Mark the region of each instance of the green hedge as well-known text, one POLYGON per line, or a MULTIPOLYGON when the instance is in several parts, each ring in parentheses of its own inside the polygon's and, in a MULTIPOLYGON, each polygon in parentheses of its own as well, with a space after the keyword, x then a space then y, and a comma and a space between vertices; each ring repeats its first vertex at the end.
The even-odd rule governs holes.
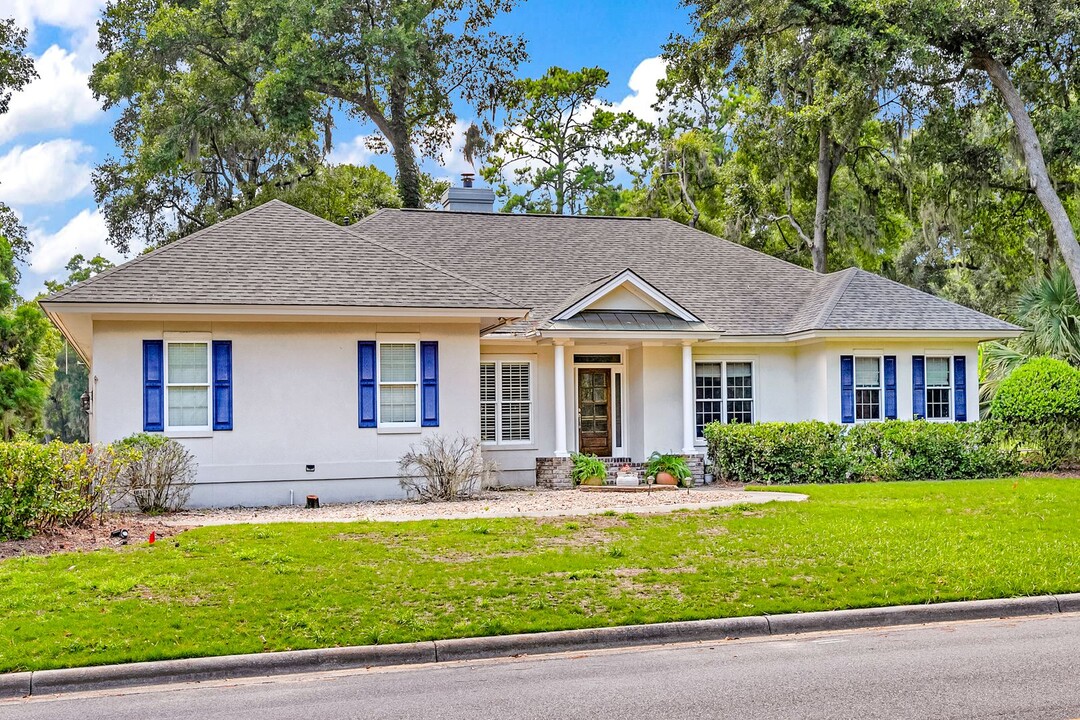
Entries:
POLYGON ((108 446, 96 447, 87 444, 54 442, 45 444, 29 441, 0 442, 0 540, 19 538, 60 527, 84 524, 108 510, 109 504, 116 494, 119 474, 130 459, 129 451, 108 446))
POLYGON ((1016 472, 1020 467, 1019 456, 1015 449, 1002 442, 1001 426, 985 422, 957 423, 933 423, 925 421, 890 421, 852 426, 810 421, 790 423, 724 424, 712 423, 705 428, 712 471, 720 479, 745 483, 788 484, 971 478, 1000 476, 1016 472))

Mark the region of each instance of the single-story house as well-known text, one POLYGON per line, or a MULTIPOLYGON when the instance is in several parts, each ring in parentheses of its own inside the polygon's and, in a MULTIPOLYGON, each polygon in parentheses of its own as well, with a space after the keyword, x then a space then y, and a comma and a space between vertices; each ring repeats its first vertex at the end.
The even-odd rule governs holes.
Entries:
POLYGON ((314 492, 325 502, 401 496, 396 463, 409 446, 431 432, 478 437, 507 485, 562 485, 573 450, 639 463, 655 450, 687 454, 701 474, 702 428, 708 422, 824 420, 851 424, 899 417, 961 422, 978 417, 977 346, 983 340, 1016 336, 1020 328, 856 268, 821 275, 666 219, 495 214, 490 189, 457 186, 446 193, 443 210, 382 210, 349 227, 339 226, 274 200, 47 297, 41 305, 90 367, 90 439, 107 443, 141 430, 177 438, 194 452, 200 467, 191 503, 201 506, 286 504, 314 492))

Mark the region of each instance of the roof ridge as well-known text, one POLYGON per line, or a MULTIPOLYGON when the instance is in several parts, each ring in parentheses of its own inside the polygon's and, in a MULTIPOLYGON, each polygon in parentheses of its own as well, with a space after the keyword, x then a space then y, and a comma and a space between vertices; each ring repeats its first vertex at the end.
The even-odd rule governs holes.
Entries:
MULTIPOLYGON (((342 226, 302 209, 276 199, 268 203, 277 202, 292 210, 308 216, 323 223, 348 236, 360 239, 399 256, 410 260, 455 279, 470 285, 491 295, 513 303, 520 309, 530 309, 528 305, 503 295, 470 279, 438 266, 428 261, 379 242, 358 231, 351 229, 357 226, 342 226)), ((380 210, 389 210, 389 208, 381 208, 380 210)), ((372 213, 369 217, 373 217, 376 213, 372 213)))
POLYGON ((150 250, 141 252, 131 259, 107 269, 86 279, 41 299, 46 302, 58 299, 78 289, 84 288, 120 270, 131 266, 168 249, 184 245, 206 233, 212 229, 221 227, 247 215, 260 211, 271 205, 279 204, 291 208, 300 210, 278 199, 274 198, 257 206, 248 209, 214 224, 202 228, 188 235, 150 250))
POLYGON ((348 228, 340 228, 356 237, 402 257, 418 263, 452 278, 456 279, 484 292, 512 303, 520 309, 531 309, 530 306, 518 300, 505 295, 471 279, 432 263, 426 260, 379 242, 357 231, 353 231, 348 228))
POLYGON ((660 219, 646 216, 628 216, 573 214, 539 213, 520 213, 496 211, 464 210, 450 210, 435 208, 383 208, 387 210, 395 210, 403 212, 456 214, 457 215, 475 215, 495 217, 516 218, 549 219, 605 220, 650 221, 660 219))
MULTIPOLYGON (((829 319, 839 301, 846 292, 852 281, 857 274, 859 269, 853 266, 838 271, 837 275, 846 274, 838 285, 834 288, 830 297, 819 311, 814 320, 813 328, 821 328, 829 319)), ((825 279, 831 276, 826 274, 825 279)), ((805 301, 808 302, 810 298, 805 301)))

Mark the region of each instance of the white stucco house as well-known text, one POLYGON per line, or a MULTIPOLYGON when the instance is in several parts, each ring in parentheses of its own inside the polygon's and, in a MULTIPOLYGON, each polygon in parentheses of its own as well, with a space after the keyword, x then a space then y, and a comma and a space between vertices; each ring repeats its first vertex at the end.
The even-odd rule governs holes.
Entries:
POLYGON ((91 367, 91 440, 112 441, 138 431, 163 433, 187 444, 200 463, 193 505, 279 505, 315 492, 324 502, 400 496, 396 460, 425 433, 478 436, 507 484, 557 483, 569 453, 576 450, 640 462, 655 450, 701 456, 704 423, 815 420, 851 423, 897 418, 961 421, 978 417, 977 346, 983 340, 1016 336, 1017 327, 857 269, 821 275, 664 219, 508 215, 493 213, 490 189, 452 188, 441 211, 382 210, 350 227, 338 226, 274 200, 48 297, 41 305, 91 367))

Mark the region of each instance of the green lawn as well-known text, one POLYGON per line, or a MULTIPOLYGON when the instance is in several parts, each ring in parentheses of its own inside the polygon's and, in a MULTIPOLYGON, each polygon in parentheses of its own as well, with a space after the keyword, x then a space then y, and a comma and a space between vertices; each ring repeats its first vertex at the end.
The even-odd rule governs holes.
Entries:
POLYGON ((156 546, 0 561, 0 671, 319 647, 771 613, 1080 591, 1080 479, 1003 480, 806 487, 810 501, 649 516, 615 515, 553 520, 426 521, 409 523, 291 524, 210 527, 191 531, 156 546))

